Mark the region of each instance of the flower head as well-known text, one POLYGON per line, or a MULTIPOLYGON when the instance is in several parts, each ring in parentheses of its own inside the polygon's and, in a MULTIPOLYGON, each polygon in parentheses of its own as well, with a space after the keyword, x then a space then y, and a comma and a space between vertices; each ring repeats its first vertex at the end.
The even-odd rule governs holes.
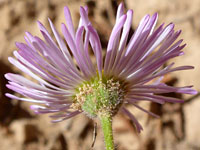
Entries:
POLYGON ((191 89, 191 86, 183 87, 171 87, 161 82, 164 75, 171 72, 190 69, 194 67, 188 66, 173 67, 174 62, 164 68, 163 65, 170 59, 183 55, 182 49, 186 46, 181 44, 183 40, 176 40, 182 31, 174 31, 174 24, 171 23, 167 25, 162 24, 158 28, 154 29, 159 15, 156 13, 152 16, 148 15, 144 16, 135 32, 128 41, 129 32, 132 24, 133 11, 129 10, 125 14, 123 4, 120 4, 117 11, 116 22, 111 33, 107 48, 105 59, 103 60, 101 43, 98 35, 88 18, 88 11, 87 7, 80 7, 80 19, 78 28, 75 30, 73 25, 71 16, 68 7, 63 8, 66 20, 66 25, 62 24, 62 31, 65 41, 57 31, 49 18, 50 26, 56 40, 56 43, 46 29, 40 22, 38 22, 39 28, 43 36, 44 40, 27 32, 25 38, 26 43, 16 43, 18 50, 13 52, 16 58, 9 57, 9 61, 26 74, 33 78, 36 82, 30 80, 19 74, 8 73, 4 76, 9 80, 8 88, 22 95, 24 97, 18 97, 11 94, 5 94, 10 98, 19 100, 32 102, 37 104, 30 107, 37 113, 53 113, 49 116, 52 117, 54 122, 62 121, 83 112, 92 118, 109 113, 113 117, 119 110, 128 115, 134 122, 139 132, 142 128, 133 115, 125 107, 124 103, 129 103, 133 105, 137 108, 154 116, 156 115, 140 107, 136 102, 145 100, 162 104, 166 102, 178 103, 183 101, 179 99, 175 98, 158 95, 156 94, 174 92, 188 94, 196 94, 195 90, 191 89), (91 47, 96 59, 96 63, 91 60, 89 51, 91 47))

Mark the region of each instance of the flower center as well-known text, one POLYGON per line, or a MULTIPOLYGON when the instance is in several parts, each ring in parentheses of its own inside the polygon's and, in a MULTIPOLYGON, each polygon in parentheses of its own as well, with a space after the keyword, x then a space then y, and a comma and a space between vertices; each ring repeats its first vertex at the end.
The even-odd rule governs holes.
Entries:
POLYGON ((103 80, 95 80, 84 85, 78 89, 78 94, 76 94, 74 102, 72 105, 73 110, 74 109, 77 109, 84 112, 90 117, 95 117, 99 115, 102 115, 102 113, 108 113, 112 115, 115 115, 122 103, 124 96, 124 91, 121 87, 119 81, 115 81, 112 79, 110 79, 103 82, 101 81, 103 80))

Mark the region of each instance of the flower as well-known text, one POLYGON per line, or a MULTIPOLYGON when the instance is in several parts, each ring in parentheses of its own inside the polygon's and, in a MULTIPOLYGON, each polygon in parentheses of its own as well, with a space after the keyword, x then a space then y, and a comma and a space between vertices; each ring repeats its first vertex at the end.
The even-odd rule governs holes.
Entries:
POLYGON ((44 40, 27 32, 25 38, 26 43, 16 43, 18 50, 13 52, 16 58, 9 57, 8 60, 14 65, 26 74, 33 78, 36 82, 26 78, 18 74, 8 73, 4 76, 9 80, 8 88, 24 96, 20 97, 7 93, 6 94, 9 98, 36 103, 36 105, 31 105, 31 109, 38 113, 52 113, 53 122, 59 122, 79 114, 83 112, 92 118, 108 112, 112 116, 116 114, 119 110, 129 116, 135 124, 138 131, 142 130, 141 126, 133 115, 125 108, 125 104, 128 103, 145 112, 156 117, 156 115, 140 107, 137 102, 145 100, 162 104, 166 102, 178 103, 184 100, 159 95, 157 94, 173 92, 188 94, 196 94, 196 91, 191 88, 193 86, 179 87, 175 87, 169 86, 161 82, 164 75, 171 72, 190 69, 194 68, 191 66, 186 66, 174 67, 174 62, 164 68, 162 66, 170 59, 183 55, 182 49, 186 46, 181 44, 183 40, 176 41, 182 31, 174 31, 174 23, 166 25, 162 24, 158 28, 154 29, 159 15, 156 13, 152 16, 148 15, 144 16, 136 30, 128 42, 129 33, 132 23, 133 11, 129 10, 125 14, 122 2, 117 11, 116 22, 110 36, 104 61, 103 60, 101 43, 97 32, 93 27, 88 18, 88 7, 80 7, 80 19, 78 29, 74 29, 70 12, 68 7, 63 8, 66 20, 66 25, 62 24, 62 31, 65 41, 57 31, 49 18, 50 26, 56 40, 56 43, 42 24, 38 22, 39 28, 43 36, 44 40), (95 63, 90 59, 89 48, 91 48, 96 59, 95 63))

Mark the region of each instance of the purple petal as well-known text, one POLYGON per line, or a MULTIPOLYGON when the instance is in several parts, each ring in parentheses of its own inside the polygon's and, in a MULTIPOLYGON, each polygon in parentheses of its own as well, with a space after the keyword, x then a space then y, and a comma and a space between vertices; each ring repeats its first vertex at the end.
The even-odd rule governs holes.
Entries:
POLYGON ((118 44, 121 30, 126 20, 127 16, 128 15, 123 15, 115 25, 111 33, 109 41, 107 48, 107 52, 106 55, 104 69, 106 75, 107 72, 113 64, 115 55, 116 55, 117 49, 118 44))
POLYGON ((116 23, 123 14, 124 16, 124 5, 122 1, 119 6, 118 6, 116 18, 116 23))
POLYGON ((72 20, 71 15, 71 14, 68 7, 66 5, 64 8, 64 13, 66 21, 67 26, 69 30, 69 32, 73 39, 74 37, 75 39, 75 32, 72 20))
POLYGON ((142 111, 154 117, 159 118, 161 118, 159 116, 151 112, 146 110, 134 103, 130 101, 130 103, 142 111))
POLYGON ((125 114, 132 120, 135 125, 138 132, 140 133, 143 129, 142 127, 133 114, 128 111, 128 110, 123 107, 121 110, 124 114, 125 114))
POLYGON ((102 58, 103 60, 102 55, 102 49, 99 37, 96 31, 93 27, 89 25, 88 27, 87 27, 90 32, 91 35, 90 42, 91 45, 96 58, 98 71, 100 78, 102 75, 103 62, 102 58))

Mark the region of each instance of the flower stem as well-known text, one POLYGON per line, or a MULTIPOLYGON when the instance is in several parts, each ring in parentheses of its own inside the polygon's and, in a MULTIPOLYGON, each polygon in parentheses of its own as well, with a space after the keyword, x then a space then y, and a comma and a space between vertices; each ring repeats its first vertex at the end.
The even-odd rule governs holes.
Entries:
POLYGON ((106 150, 114 150, 113 134, 112 131, 112 118, 110 114, 103 114, 105 115, 101 115, 100 118, 103 132, 104 136, 106 150))

